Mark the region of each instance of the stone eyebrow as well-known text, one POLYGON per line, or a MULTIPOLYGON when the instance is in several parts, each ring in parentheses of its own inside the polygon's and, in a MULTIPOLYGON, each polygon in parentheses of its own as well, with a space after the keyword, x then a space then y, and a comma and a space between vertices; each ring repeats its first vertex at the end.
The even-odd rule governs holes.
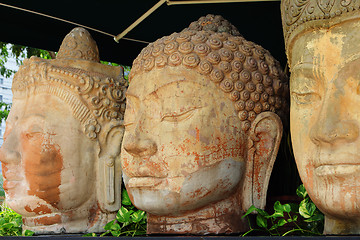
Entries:
POLYGON ((45 116, 39 113, 35 113, 37 114, 31 114, 24 117, 24 120, 26 120, 30 118, 35 118, 33 117, 38 118, 44 120, 46 119, 45 116))
MULTIPOLYGON (((163 88, 167 87, 174 84, 185 83, 190 83, 195 85, 206 86, 206 84, 202 84, 198 82, 191 79, 183 78, 184 79, 173 80, 166 83, 158 86, 155 90, 149 93, 148 95, 152 94, 163 88)), ((178 77, 183 77, 179 75, 178 77)))

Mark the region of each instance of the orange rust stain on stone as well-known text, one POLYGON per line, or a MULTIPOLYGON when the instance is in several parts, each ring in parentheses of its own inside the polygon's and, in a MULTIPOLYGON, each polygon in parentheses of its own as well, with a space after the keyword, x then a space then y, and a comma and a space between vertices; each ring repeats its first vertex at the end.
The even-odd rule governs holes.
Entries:
POLYGON ((31 209, 29 205, 27 205, 23 208, 28 212, 33 212, 39 215, 44 214, 52 213, 51 209, 50 209, 45 205, 44 205, 40 204, 42 205, 35 207, 37 208, 31 209))
POLYGON ((196 140, 197 142, 200 141, 200 130, 197 128, 195 128, 196 132, 196 140))
POLYGON ((90 227, 94 226, 95 223, 98 222, 100 214, 100 207, 98 202, 96 202, 89 210, 89 216, 88 218, 90 227))
POLYGON ((8 171, 7 164, 2 163, 1 166, 2 164, 2 174, 4 177, 5 179, 6 177, 6 172, 8 171))
POLYGON ((25 133, 21 135, 21 140, 23 152, 23 159, 25 172, 25 176, 29 184, 28 194, 36 196, 42 199, 54 207, 56 207, 60 200, 60 192, 59 187, 61 183, 61 172, 63 165, 63 158, 60 151, 60 147, 56 144, 52 143, 52 134, 37 133, 32 135, 25 133))
POLYGON ((7 175, 7 174, 9 170, 7 166, 7 164, 2 163, 2 173, 4 180, 3 184, 3 188, 6 193, 10 198, 14 196, 14 191, 8 191, 9 188, 8 183, 10 182, 6 181, 7 175))
POLYGON ((313 183, 314 181, 313 176, 313 172, 314 166, 309 162, 306 166, 306 178, 303 179, 305 180, 303 180, 307 189, 313 189, 313 183))
POLYGON ((44 216, 40 218, 36 218, 34 221, 35 225, 50 225, 57 224, 63 222, 61 221, 61 217, 60 215, 56 215, 54 216, 49 216, 51 217, 45 216, 44 216))

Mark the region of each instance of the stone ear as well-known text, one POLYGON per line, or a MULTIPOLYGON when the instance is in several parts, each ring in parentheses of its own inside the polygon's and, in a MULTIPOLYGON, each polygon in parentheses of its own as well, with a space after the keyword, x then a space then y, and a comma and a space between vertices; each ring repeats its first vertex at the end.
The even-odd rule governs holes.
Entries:
POLYGON ((281 140, 283 128, 281 121, 277 114, 270 112, 264 112, 259 114, 253 122, 249 130, 248 153, 248 157, 242 195, 242 200, 243 210, 246 211, 252 205, 260 209, 264 209, 266 202, 267 189, 274 162, 276 158, 281 140))
POLYGON ((110 130, 106 131, 105 141, 102 145, 100 150, 97 177, 98 175, 97 184, 97 195, 100 207, 103 211, 108 212, 113 212, 118 210, 121 206, 121 187, 122 181, 121 162, 120 155, 121 149, 121 145, 124 133, 124 127, 119 125, 120 126, 111 126, 110 130))

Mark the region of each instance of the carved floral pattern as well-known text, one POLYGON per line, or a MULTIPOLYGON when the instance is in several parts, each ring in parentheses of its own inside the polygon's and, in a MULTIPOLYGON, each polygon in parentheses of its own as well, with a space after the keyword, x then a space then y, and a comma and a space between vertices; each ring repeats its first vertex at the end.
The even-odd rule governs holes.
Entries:
POLYGON ((24 60, 24 63, 14 77, 12 89, 15 95, 28 94, 35 90, 36 93, 43 92, 47 92, 57 96, 64 100, 72 109, 74 115, 84 127, 85 134, 91 139, 96 139, 100 131, 100 127, 105 123, 114 120, 122 122, 125 110, 125 92, 128 84, 122 75, 115 79, 104 74, 95 72, 91 72, 78 68, 59 66, 50 61, 32 56, 32 58, 24 60))
POLYGON ((347 13, 360 9, 360 0, 282 0, 281 5, 282 16, 283 22, 283 28, 286 46, 290 35, 296 28, 305 23, 311 21, 319 21, 334 18, 347 13))

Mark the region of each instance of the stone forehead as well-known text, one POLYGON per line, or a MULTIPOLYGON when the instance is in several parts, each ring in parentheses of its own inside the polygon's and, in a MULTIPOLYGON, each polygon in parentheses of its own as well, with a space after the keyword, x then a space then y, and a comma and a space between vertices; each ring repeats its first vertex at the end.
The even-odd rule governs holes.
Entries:
POLYGON ((94 72, 84 69, 72 67, 61 64, 61 60, 47 60, 34 57, 26 59, 15 75, 13 81, 12 90, 15 97, 20 98, 43 93, 51 94, 60 98, 71 107, 74 115, 80 122, 84 126, 84 130, 90 139, 95 139, 100 131, 102 126, 111 121, 122 122, 125 109, 125 93, 127 85, 126 80, 120 75, 116 78, 100 72, 94 72))
POLYGON ((287 51, 287 55, 292 47, 292 42, 296 37, 297 35, 307 30, 324 27, 329 27, 339 22, 357 18, 360 18, 360 0, 281 0, 281 6, 282 22, 284 34, 286 51, 287 51))
POLYGON ((138 74, 150 71, 155 68, 163 68, 167 66, 175 67, 181 65, 199 72, 200 74, 208 76, 210 80, 219 86, 221 90, 227 94, 231 101, 233 101, 244 130, 249 129, 251 123, 260 112, 267 111, 277 112, 281 116, 286 115, 288 86, 287 79, 278 62, 273 58, 269 52, 258 45, 246 40, 240 36, 235 36, 227 32, 219 32, 198 30, 190 30, 188 28, 179 33, 174 33, 169 36, 161 38, 145 47, 134 61, 129 78, 130 83, 133 77, 138 74))

